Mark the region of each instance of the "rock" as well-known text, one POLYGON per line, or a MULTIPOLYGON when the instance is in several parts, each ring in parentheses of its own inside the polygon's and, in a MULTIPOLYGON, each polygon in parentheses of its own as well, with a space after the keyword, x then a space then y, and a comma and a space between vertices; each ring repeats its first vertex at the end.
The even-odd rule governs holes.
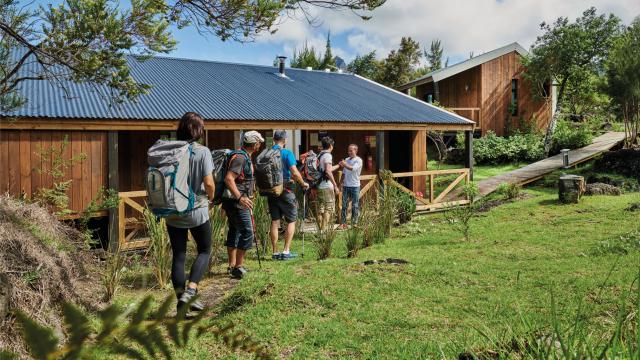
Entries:
POLYGON ((585 195, 612 195, 617 196, 621 195, 621 191, 618 187, 611 185, 603 183, 593 183, 586 185, 585 195))
POLYGON ((559 178, 558 184, 559 192, 559 199, 560 203, 565 204, 578 203, 581 197, 585 191, 585 182, 584 177, 575 175, 564 175, 559 178))

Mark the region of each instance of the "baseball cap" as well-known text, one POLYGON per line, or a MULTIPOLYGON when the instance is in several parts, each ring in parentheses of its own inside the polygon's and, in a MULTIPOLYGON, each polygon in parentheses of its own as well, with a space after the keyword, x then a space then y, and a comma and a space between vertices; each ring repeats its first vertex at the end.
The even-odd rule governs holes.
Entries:
POLYGON ((259 132, 255 131, 249 131, 244 133, 243 138, 243 142, 248 144, 252 144, 258 142, 264 143, 265 141, 261 134, 259 132))

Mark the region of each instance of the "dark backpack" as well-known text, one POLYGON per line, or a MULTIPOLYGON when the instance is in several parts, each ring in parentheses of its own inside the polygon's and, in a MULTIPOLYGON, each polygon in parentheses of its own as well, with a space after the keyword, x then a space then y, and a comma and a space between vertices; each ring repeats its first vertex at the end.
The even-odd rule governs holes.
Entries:
POLYGON ((219 205, 225 197, 226 187, 224 180, 228 171, 228 166, 231 159, 234 155, 240 155, 245 156, 246 164, 250 164, 250 159, 246 152, 239 150, 220 149, 211 151, 214 165, 213 175, 215 186, 215 190, 213 204, 219 205))
POLYGON ((262 151, 257 157, 255 165, 255 176, 256 182, 260 195, 265 196, 274 196, 276 197, 281 195, 284 187, 282 153, 280 148, 275 149, 269 148, 262 151))
POLYGON ((299 170, 303 178, 310 186, 310 188, 316 188, 322 181, 326 179, 326 175, 324 169, 321 169, 320 165, 320 161, 323 155, 327 153, 323 151, 317 154, 310 150, 310 151, 300 156, 301 165, 299 170))

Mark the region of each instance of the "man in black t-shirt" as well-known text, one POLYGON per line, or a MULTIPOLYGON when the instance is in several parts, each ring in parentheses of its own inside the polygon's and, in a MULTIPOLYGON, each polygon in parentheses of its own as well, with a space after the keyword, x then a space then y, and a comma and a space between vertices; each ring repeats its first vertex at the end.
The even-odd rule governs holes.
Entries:
POLYGON ((229 159, 228 170, 224 180, 226 188, 222 204, 228 218, 228 231, 226 243, 228 254, 229 273, 235 278, 242 279, 246 271, 243 266, 245 252, 251 248, 254 240, 254 232, 252 216, 254 188, 255 184, 253 166, 250 156, 259 149, 265 139, 256 131, 250 131, 243 134, 243 144, 241 149, 229 159))

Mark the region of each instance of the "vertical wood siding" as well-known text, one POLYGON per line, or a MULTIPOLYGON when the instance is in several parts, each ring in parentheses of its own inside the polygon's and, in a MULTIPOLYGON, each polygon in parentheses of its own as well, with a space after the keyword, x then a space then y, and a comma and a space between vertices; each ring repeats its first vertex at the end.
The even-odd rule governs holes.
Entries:
POLYGON ((63 155, 67 160, 82 153, 86 154, 86 159, 66 169, 62 180, 73 180, 71 187, 68 192, 70 209, 78 212, 83 210, 89 203, 100 187, 107 187, 107 133, 102 131, 87 132, 83 131, 50 131, 28 130, 0 130, 0 191, 7 192, 14 196, 23 196, 31 198, 38 193, 41 188, 52 186, 54 178, 45 172, 52 170, 52 157, 43 158, 39 155, 41 151, 53 148, 60 149, 64 138, 67 137, 68 145, 63 155))

